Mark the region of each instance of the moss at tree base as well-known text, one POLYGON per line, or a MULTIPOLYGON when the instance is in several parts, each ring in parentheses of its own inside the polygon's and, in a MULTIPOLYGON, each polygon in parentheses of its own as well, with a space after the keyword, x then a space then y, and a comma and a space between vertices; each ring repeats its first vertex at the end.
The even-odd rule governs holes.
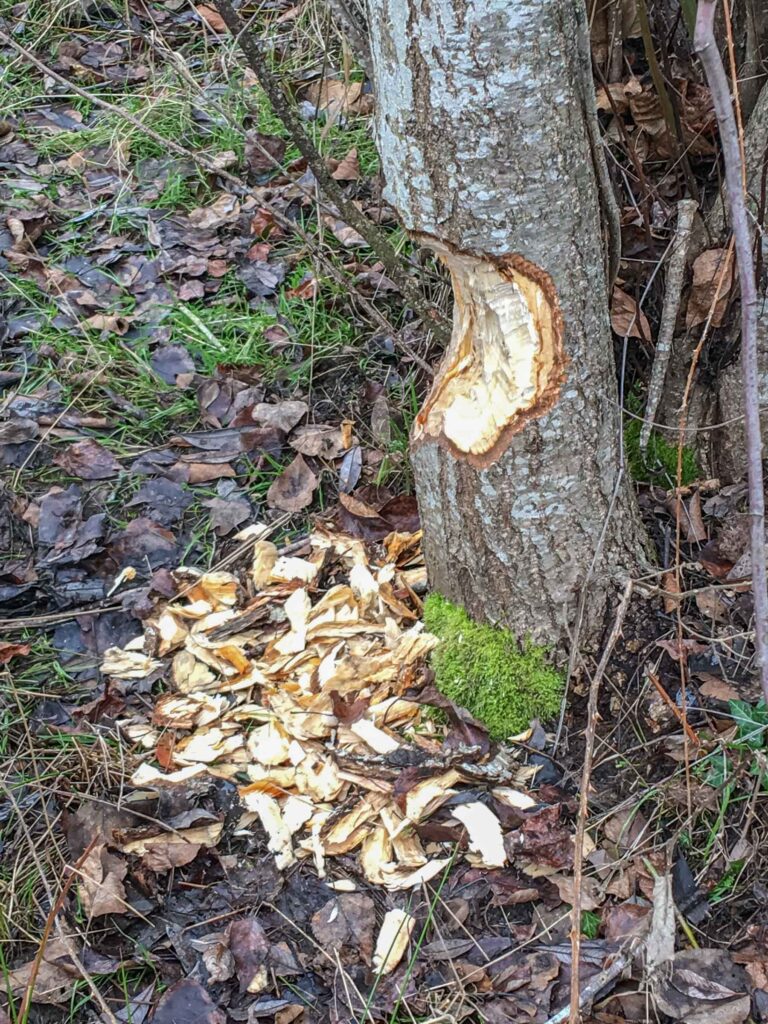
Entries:
POLYGON ((467 709, 486 725, 492 738, 500 740, 526 729, 532 717, 546 719, 555 715, 559 709, 564 687, 563 677, 547 662, 547 649, 526 643, 521 647, 511 633, 504 629, 474 622, 465 611, 434 592, 427 599, 424 606, 424 622, 427 629, 442 640, 432 655, 437 687, 444 695, 467 709))

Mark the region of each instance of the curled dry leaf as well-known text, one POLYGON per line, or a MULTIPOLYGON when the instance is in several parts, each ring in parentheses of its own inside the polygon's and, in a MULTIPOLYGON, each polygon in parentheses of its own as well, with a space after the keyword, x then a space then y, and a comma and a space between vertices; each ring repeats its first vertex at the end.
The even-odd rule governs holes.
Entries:
POLYGON ((345 81, 329 78, 325 78, 311 84, 305 92, 305 99, 319 110, 325 112, 329 120, 334 120, 341 113, 353 111, 359 103, 362 93, 363 83, 359 81, 345 81))
POLYGON ((338 163, 331 176, 337 180, 345 181, 356 180, 361 177, 360 167, 356 148, 352 148, 338 163))
POLYGON ((78 888, 83 907, 90 918, 111 914, 132 913, 126 898, 126 893, 123 881, 127 873, 128 865, 122 858, 108 852, 105 844, 99 844, 92 849, 80 867, 80 882, 78 888))
POLYGON ((636 300, 615 285, 612 293, 610 314, 612 330, 621 337, 632 337, 644 340, 650 341, 652 336, 649 321, 640 308, 636 300))
POLYGON ((727 307, 729 294, 733 284, 734 270, 733 249, 708 249, 697 257, 693 264, 693 279, 686 314, 686 327, 691 328, 705 322, 712 311, 711 326, 721 326, 727 307))
MULTIPOLYGON (((167 848, 172 845, 177 845, 187 848, 196 847, 195 856, 201 846, 212 847, 218 843, 223 829, 223 824, 219 822, 212 822, 205 825, 185 829, 164 831, 157 834, 127 840, 117 844, 117 849, 126 854, 143 855, 152 855, 154 851, 163 850, 162 857, 168 857, 167 848)), ((193 857, 183 862, 188 863, 193 857)))

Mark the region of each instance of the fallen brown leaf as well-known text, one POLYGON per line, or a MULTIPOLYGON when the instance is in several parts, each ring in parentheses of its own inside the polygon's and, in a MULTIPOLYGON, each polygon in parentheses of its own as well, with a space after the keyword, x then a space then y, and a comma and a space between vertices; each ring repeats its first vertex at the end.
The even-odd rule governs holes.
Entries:
POLYGON ((208 5, 203 4, 195 5, 195 10, 214 32, 224 34, 227 30, 226 24, 216 9, 208 5))
POLYGON ((229 948, 233 956, 241 991, 257 994, 266 987, 268 980, 267 962, 270 946, 263 927, 255 917, 247 917, 232 922, 228 931, 229 948))
POLYGON ((343 893, 328 901, 311 918, 312 932, 325 949, 333 953, 340 952, 344 949, 358 952, 366 964, 371 964, 374 951, 375 905, 371 897, 356 893, 343 893))
POLYGON ((617 286, 615 286, 612 293, 610 316, 613 331, 621 337, 632 337, 644 340, 650 341, 652 336, 650 325, 646 316, 640 309, 636 300, 617 286))
POLYGON ((314 492, 318 485, 318 480, 305 461, 300 453, 283 471, 279 477, 272 483, 267 493, 267 502, 270 507, 277 508, 290 512, 299 512, 305 508, 311 503, 314 492))
POLYGON ((712 326, 720 326, 727 308, 729 295, 733 282, 734 272, 733 249, 709 249, 699 255, 693 263, 693 279, 686 314, 686 327, 691 328, 705 322, 709 316, 711 307, 713 309, 711 322, 712 326), (714 302, 719 283, 718 300, 714 302))
POLYGON ((56 456, 53 461, 71 475, 87 480, 97 480, 106 479, 116 476, 122 469, 121 465, 105 447, 95 440, 89 438, 82 441, 77 442, 56 456))
POLYGON ((216 1006, 205 988, 192 978, 184 978, 166 990, 156 1007, 152 1019, 152 1024, 222 1024, 226 1024, 227 1018, 226 1014, 216 1006))

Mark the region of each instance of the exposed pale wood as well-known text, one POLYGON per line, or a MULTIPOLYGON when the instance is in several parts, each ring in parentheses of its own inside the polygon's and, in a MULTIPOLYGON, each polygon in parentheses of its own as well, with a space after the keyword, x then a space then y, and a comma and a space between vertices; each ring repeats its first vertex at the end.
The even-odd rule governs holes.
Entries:
MULTIPOLYGON (((511 258, 525 262, 563 319, 563 372, 535 392, 523 417, 513 387, 510 402, 495 401, 482 415, 494 419, 496 444, 486 465, 468 455, 470 444, 445 444, 445 431, 423 429, 428 411, 415 428, 412 462, 425 531, 425 551, 432 585, 479 617, 505 623, 518 633, 560 647, 567 647, 584 589, 583 637, 594 640, 602 631, 606 608, 618 583, 642 556, 643 542, 632 497, 622 477, 616 375, 609 329, 596 177, 590 153, 587 90, 594 88, 585 68, 586 33, 584 10, 569 0, 369 0, 369 15, 379 142, 388 196, 411 234, 442 252, 465 254, 492 268, 511 258)), ((489 360, 508 365, 519 356, 517 331, 495 330, 491 304, 476 291, 470 300, 476 307, 471 330, 466 330, 466 295, 457 300, 452 347, 435 380, 441 403, 456 372, 456 351, 462 352, 462 373, 488 376, 489 360)), ((542 354, 549 334, 543 327, 534 338, 542 354)))

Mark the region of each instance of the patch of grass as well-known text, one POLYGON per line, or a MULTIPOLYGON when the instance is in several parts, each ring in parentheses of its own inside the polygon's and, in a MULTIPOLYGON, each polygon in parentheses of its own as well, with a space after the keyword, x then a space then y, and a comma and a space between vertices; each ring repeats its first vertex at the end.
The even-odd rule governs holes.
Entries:
POLYGON ((160 193, 157 198, 147 203, 149 207, 158 209, 187 210, 212 202, 215 197, 209 186, 200 175, 192 178, 185 177, 178 173, 172 173, 168 177, 160 193))
POLYGON ((596 939, 598 935, 601 922, 600 915, 592 911, 584 910, 581 915, 581 932, 587 939, 596 939))
POLYGON ((526 728, 533 717, 548 719, 559 710, 564 685, 563 678, 548 662, 546 649, 525 642, 522 647, 508 630, 474 622, 465 611, 434 592, 427 599, 424 606, 424 624, 442 640, 432 655, 437 686, 444 695, 467 709, 487 726, 492 738, 501 740, 526 728))
POLYGON ((251 307, 242 287, 234 276, 225 280, 215 302, 197 302, 176 305, 169 313, 168 323, 172 331, 172 340, 183 343, 205 373, 212 373, 218 364, 258 365, 266 383, 305 387, 312 381, 316 363, 339 355, 355 343, 355 327, 344 314, 344 307, 334 303, 334 284, 320 281, 316 299, 288 298, 286 292, 300 283, 308 271, 308 266, 300 265, 289 276, 274 306, 251 307), (291 341, 288 350, 276 351, 264 337, 265 331, 281 322, 287 325, 291 341), (294 358, 297 351, 303 358, 294 358))
MULTIPOLYGON (((635 481, 668 488, 677 486, 677 470, 678 452, 677 445, 668 441, 660 432, 652 431, 646 451, 641 451, 640 436, 643 422, 635 417, 641 416, 644 410, 642 399, 637 395, 630 395, 627 400, 627 410, 634 415, 625 417, 624 432, 624 445, 629 473, 635 481)), ((690 447, 684 445, 682 455, 682 473, 681 484, 685 486, 692 483, 702 475, 695 451, 690 447)))
MULTIPOLYGON (((195 119, 193 97, 183 83, 172 77, 161 83, 155 83, 152 96, 137 95, 106 97, 163 138, 186 147, 194 152, 203 150, 213 153, 231 150, 242 158, 245 133, 238 127, 229 123, 223 116, 201 123, 195 119)), ((130 159, 134 161, 168 156, 168 150, 165 146, 119 115, 94 107, 82 130, 61 132, 32 139, 39 153, 46 158, 59 158, 93 147, 128 144, 130 159)))

